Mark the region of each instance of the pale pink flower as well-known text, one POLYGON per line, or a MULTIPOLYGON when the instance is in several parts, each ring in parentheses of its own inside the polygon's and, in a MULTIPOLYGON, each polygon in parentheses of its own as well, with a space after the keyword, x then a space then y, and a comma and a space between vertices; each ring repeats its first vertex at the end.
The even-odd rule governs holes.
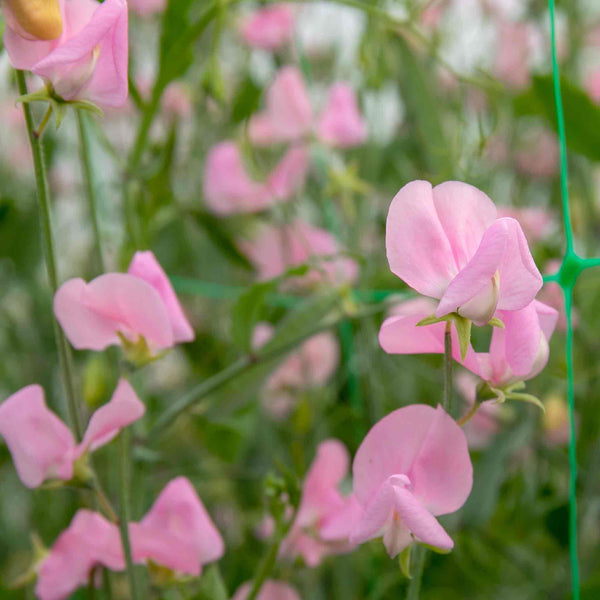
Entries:
MULTIPOLYGON (((329 332, 323 332, 308 339, 297 349, 291 352, 269 377, 264 388, 265 395, 264 406, 274 418, 285 418, 294 404, 295 393, 299 390, 323 385, 331 378, 339 363, 339 348, 335 336, 329 332)), ((253 333, 253 347, 259 350, 272 336, 274 330, 272 326, 266 323, 259 323, 253 333)))
POLYGON ((92 452, 111 441, 124 428, 139 419, 145 412, 144 406, 129 383, 121 378, 110 401, 95 412, 92 416, 82 442, 77 445, 69 429, 45 404, 43 389, 38 385, 27 386, 11 396, 0 405, 0 433, 4 438, 12 456, 18 474, 22 482, 29 488, 37 487, 46 480, 51 478, 69 480, 74 476, 74 462, 86 452, 92 452))
POLYGON ((596 104, 600 104, 600 69, 595 69, 587 75, 584 83, 584 87, 590 97, 596 104))
POLYGON ((366 123, 360 112, 354 90, 348 85, 344 83, 337 83, 330 88, 326 104, 319 120, 318 133, 323 142, 329 145, 344 148, 352 147, 363 144, 367 138, 367 128, 366 123))
POLYGON ((216 214, 223 215, 258 212, 268 209, 276 203, 290 200, 298 190, 303 187, 308 169, 308 150, 303 146, 295 146, 289 149, 264 182, 258 182, 252 179, 246 171, 239 148, 234 142, 226 141, 215 145, 209 153, 204 169, 204 197, 210 210, 216 214))
MULTIPOLYGON (((558 314, 556 310, 534 299, 526 308, 515 311, 498 311, 495 316, 504 322, 505 328, 495 327, 493 329, 489 352, 476 352, 469 346, 465 359, 461 361, 458 337, 453 329, 453 356, 457 361, 495 388, 502 388, 518 381, 525 381, 531 379, 541 372, 547 363, 549 355, 549 341, 556 325, 558 314)), ((385 320, 379 334, 380 344, 385 351, 392 354, 444 353, 444 340, 445 322, 417 327, 417 323, 430 314, 434 303, 427 304, 424 298, 418 304, 414 301, 403 303, 397 310, 396 315, 385 320)))
POLYGON ((99 514, 82 508, 76 514, 68 528, 60 535, 38 569, 38 578, 35 590, 37 597, 41 600, 62 600, 68 598, 78 588, 87 584, 93 568, 97 566, 103 566, 115 571, 121 571, 125 568, 119 533, 117 526, 109 522, 99 514))
MULTIPOLYGON (((273 580, 267 580, 263 585, 258 595, 256 600, 301 600, 298 594, 291 586, 286 583, 273 580)), ((240 586, 231 600, 246 600, 252 588, 252 582, 246 582, 240 586)))
POLYGON ((184 477, 178 477, 170 482, 163 490, 150 510, 140 522, 130 524, 130 532, 133 558, 136 563, 143 563, 150 561, 177 572, 196 576, 200 575, 202 566, 215 561, 222 557, 224 550, 224 544, 222 539, 190 481, 184 477))
POLYGON ((86 98, 102 106, 113 107, 124 105, 127 97, 128 40, 127 33, 127 5, 125 0, 107 0, 101 4, 93 0, 62 0, 63 30, 59 38, 49 41, 42 41, 26 39, 10 28, 5 29, 4 43, 12 65, 17 69, 28 70, 51 83, 56 94, 67 100, 86 98))
POLYGON ((505 217, 509 217, 513 218, 519 222, 527 239, 530 244, 541 242, 547 239, 554 229, 554 219, 549 209, 534 207, 526 207, 498 206, 498 215, 500 218, 505 217))
POLYGON ((389 555, 393 558, 414 541, 446 551, 453 549, 453 541, 434 517, 454 512, 463 505, 470 493, 472 485, 472 466, 464 433, 452 418, 440 407, 436 409, 425 405, 411 405, 397 410, 382 419, 370 430, 357 451, 353 465, 354 493, 363 510, 349 539, 357 544, 382 536, 389 555))
POLYGON ((514 89, 522 89, 528 85, 530 78, 530 65, 532 33, 531 25, 525 23, 501 21, 498 28, 498 41, 497 45, 495 71, 496 75, 510 87, 514 89))
POLYGON ((174 344, 193 340, 194 333, 181 308, 167 277, 151 252, 139 252, 133 257, 128 273, 110 273, 102 275, 88 283, 78 278, 67 281, 58 290, 54 299, 54 312, 69 341, 77 349, 102 350, 109 346, 121 343, 120 334, 135 344, 141 335, 153 351, 171 348, 174 344))
POLYGON ((278 143, 300 141, 311 134, 313 123, 313 112, 309 96, 301 72, 295 67, 289 66, 281 69, 269 87, 266 94, 266 107, 264 111, 253 116, 249 121, 248 130, 250 140, 257 145, 268 145, 278 143))
POLYGON ((334 282, 355 281, 358 275, 358 266, 354 260, 339 255, 341 249, 336 239, 327 231, 313 226, 296 218, 296 220, 283 226, 266 225, 260 228, 253 239, 240 242, 239 246, 256 268, 259 279, 264 280, 275 278, 290 268, 314 261, 316 265, 302 281, 297 281, 298 284, 316 284, 325 281, 334 282))
MULTIPOLYGON (((554 308, 558 313, 557 329, 562 332, 566 331, 567 325, 567 317, 565 308, 564 293, 559 284, 554 282, 545 282, 541 290, 538 295, 539 300, 554 308)), ((561 261, 553 259, 547 262, 544 269, 545 275, 552 275, 557 273, 561 266, 561 261)), ((578 327, 579 316, 575 308, 571 307, 571 311, 573 328, 578 327)))
POLYGON ((158 13, 163 12, 166 6, 166 0, 128 0, 128 4, 131 10, 143 17, 150 17, 158 13))
POLYGON ((349 535, 361 511, 359 504, 352 495, 345 497, 339 492, 339 486, 348 474, 350 462, 350 456, 344 445, 339 440, 331 439, 323 442, 319 445, 316 457, 308 472, 303 487, 302 497, 296 518, 289 533, 282 543, 281 550, 282 555, 290 557, 301 555, 309 567, 318 566, 325 555, 349 552, 354 547, 349 541, 349 535))
POLYGON ((515 154, 515 166, 520 172, 537 177, 550 177, 556 174, 558 170, 559 160, 559 148, 558 141, 554 133, 544 128, 532 128, 523 135, 518 148, 515 154))
POLYGON ((169 117, 177 117, 183 119, 189 118, 192 114, 193 109, 190 94, 188 89, 178 81, 174 81, 167 86, 162 95, 161 104, 163 110, 169 117))
POLYGON ((294 30, 294 14, 292 9, 289 5, 281 3, 267 6, 256 11, 243 23, 241 30, 241 34, 245 42, 249 45, 254 47, 273 51, 279 49, 283 46, 291 41, 294 30))
POLYGON ((386 239, 387 256, 392 272, 421 294, 440 300, 435 312, 437 318, 456 312, 479 325, 487 323, 497 309, 508 311, 521 309, 531 302, 542 285, 542 278, 531 256, 526 239, 518 222, 511 218, 497 218, 496 206, 484 193, 472 186, 459 182, 445 182, 433 188, 427 181, 413 181, 404 186, 392 201, 387 218, 386 239))

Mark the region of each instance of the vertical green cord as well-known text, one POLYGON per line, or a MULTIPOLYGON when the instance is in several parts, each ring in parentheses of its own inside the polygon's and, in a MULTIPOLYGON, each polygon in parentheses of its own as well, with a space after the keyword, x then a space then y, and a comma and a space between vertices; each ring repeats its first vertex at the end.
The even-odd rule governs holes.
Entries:
MULTIPOLYGON (((571 313, 573 287, 577 275, 569 277, 566 269, 562 278, 562 268, 559 277, 559 283, 564 292, 567 323, 566 342, 566 353, 568 388, 568 405, 570 429, 569 455, 570 471, 569 498, 570 514, 569 525, 569 542, 573 600, 580 600, 580 581, 578 551, 577 516, 577 459, 576 436, 574 417, 573 332, 571 313)), ((565 128, 560 83, 560 79, 556 48, 555 5, 554 0, 548 0, 551 32, 552 62, 554 91, 559 139, 561 168, 560 175, 566 246, 563 268, 571 262, 580 262, 573 249, 573 237, 569 205, 567 151, 565 128)))
MULTIPOLYGON (((50 192, 47 181, 42 145, 39 137, 35 130, 31 110, 28 103, 23 103, 23 109, 32 153, 36 184, 38 208, 46 267, 52 295, 54 296, 58 288, 58 274, 52 224, 50 192)), ((53 317, 54 332, 57 345, 62 376, 65 393, 70 424, 76 438, 80 441, 82 434, 82 429, 78 404, 75 391, 72 360, 70 349, 66 339, 56 320, 53 317)), ((17 69, 16 74, 19 92, 22 96, 27 94, 27 87, 24 72, 17 69)))

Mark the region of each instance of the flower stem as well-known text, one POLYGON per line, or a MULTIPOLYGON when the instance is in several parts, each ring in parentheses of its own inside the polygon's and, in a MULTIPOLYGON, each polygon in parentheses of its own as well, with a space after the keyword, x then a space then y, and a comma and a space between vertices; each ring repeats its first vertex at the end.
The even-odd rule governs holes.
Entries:
POLYGON ((86 194, 89 208, 94 237, 94 248, 96 267, 98 273, 104 273, 106 269, 102 249, 102 241, 97 210, 97 201, 93 177, 89 147, 89 139, 84 116, 81 110, 76 111, 79 136, 80 158, 82 171, 85 183, 86 194))
POLYGON ((428 549, 421 545, 415 545, 412 550, 412 556, 411 560, 412 566, 412 576, 408 584, 406 600, 418 600, 420 595, 421 586, 427 550, 428 549))
MULTIPOLYGON (((28 103, 23 103, 23 108, 33 159, 36 183, 38 206, 46 266, 52 295, 56 293, 58 286, 58 278, 56 262, 56 255, 51 218, 51 206, 50 193, 48 185, 41 141, 37 136, 34 127, 31 111, 28 103)), ((82 431, 78 404, 76 400, 71 352, 66 339, 56 320, 53 318, 54 330, 58 351, 62 377, 67 403, 69 421, 77 439, 81 439, 82 431)), ((23 71, 17 70, 16 75, 20 95, 27 95, 27 87, 23 71)))
POLYGON ((462 417, 457 420, 457 424, 462 427, 463 426, 470 421, 472 417, 476 414, 481 403, 476 400, 470 410, 462 417))
POLYGON ((133 561, 128 527, 130 520, 129 508, 130 500, 131 477, 130 462, 130 440, 129 429, 124 429, 119 437, 120 489, 120 504, 119 527, 129 583, 131 600, 139 600, 138 590, 133 561))
POLYGON ((276 563, 279 550, 283 537, 281 534, 275 536, 275 538, 272 544, 260 565, 257 573, 253 581, 251 589, 246 599, 247 600, 255 600, 262 587, 266 580, 272 572, 276 563))
POLYGON ((42 120, 38 126, 34 133, 35 138, 39 139, 41 138, 46 127, 50 119, 51 115, 53 111, 53 106, 49 103, 45 114, 42 120))
POLYGON ((444 338, 444 364, 443 368, 444 376, 444 382, 443 405, 444 409, 452 416, 454 411, 453 400, 453 368, 452 345, 451 322, 447 320, 444 338))

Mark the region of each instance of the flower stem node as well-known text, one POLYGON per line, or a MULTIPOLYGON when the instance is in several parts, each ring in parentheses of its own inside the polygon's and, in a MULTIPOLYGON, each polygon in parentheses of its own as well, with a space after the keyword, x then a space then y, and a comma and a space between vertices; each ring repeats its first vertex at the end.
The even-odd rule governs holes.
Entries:
POLYGON ((492 386, 487 382, 480 383, 477 387, 476 398, 476 402, 480 404, 485 401, 491 400, 497 403, 503 403, 507 400, 511 400, 525 402, 533 404, 545 412, 545 408, 540 399, 533 395, 520 391, 525 389, 525 382, 518 381, 502 388, 497 388, 492 386))
POLYGON ((188 575, 175 571, 163 565, 161 565, 151 560, 149 560, 147 565, 149 574, 153 585, 158 588, 164 588, 178 586, 190 582, 193 578, 188 575))
MULTIPOLYGON (((423 319, 416 324, 417 327, 426 326, 442 322, 453 322, 458 336, 461 358, 462 361, 464 361, 468 351, 470 344, 472 321, 462 316, 455 312, 439 317, 432 315, 423 319)), ((502 322, 498 319, 492 319, 488 322, 494 326, 499 326, 491 322, 493 321, 502 322)))
POLYGON ((123 352, 126 359, 129 363, 138 368, 142 367, 163 357, 166 353, 166 351, 157 353, 153 352, 144 336, 139 336, 134 342, 121 332, 116 332, 122 344, 123 352))

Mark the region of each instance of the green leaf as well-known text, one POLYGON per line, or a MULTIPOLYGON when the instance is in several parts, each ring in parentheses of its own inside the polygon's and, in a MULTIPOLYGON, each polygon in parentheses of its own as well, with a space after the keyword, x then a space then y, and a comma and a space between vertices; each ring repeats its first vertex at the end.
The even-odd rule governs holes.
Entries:
MULTIPOLYGON (((561 92, 564 111, 567 146, 572 150, 586 156, 593 161, 600 161, 600 109, 584 91, 564 78, 561 78, 561 92)), ((533 77, 531 88, 515 98, 513 106, 518 115, 533 115, 540 116, 545 119, 548 125, 557 131, 557 125, 552 75, 533 77)))
POLYGON ((231 118, 234 123, 239 123, 245 120, 258 109, 261 96, 263 91, 261 87, 257 86, 251 77, 246 77, 242 83, 233 101, 231 118))
POLYGON ((268 294, 276 289, 276 281, 260 282, 252 286, 241 294, 236 301, 232 310, 232 337, 235 344, 245 351, 251 351, 251 338, 254 327, 261 318, 262 311, 266 303, 266 298, 268 294))
POLYGON ((412 579, 411 568, 411 563, 412 543, 402 551, 399 556, 399 562, 400 568, 404 576, 408 579, 412 579))
POLYGON ((533 395, 526 393, 513 392, 506 395, 506 400, 511 400, 520 401, 528 403, 533 404, 545 412, 545 408, 543 404, 540 399, 533 395))
POLYGON ((199 435, 207 450, 212 454, 225 462, 232 463, 237 459, 243 437, 241 432, 237 428, 218 422, 209 420, 204 416, 199 416, 195 421, 199 431, 199 435))
POLYGON ((200 591, 194 596, 194 600, 228 600, 229 596, 226 587, 219 569, 218 565, 212 564, 205 569, 201 577, 200 591))
POLYGON ((453 320, 457 331, 459 342, 461 356, 461 360, 464 361, 470 345, 471 329, 472 322, 468 319, 464 318, 457 314, 453 314, 453 320))

